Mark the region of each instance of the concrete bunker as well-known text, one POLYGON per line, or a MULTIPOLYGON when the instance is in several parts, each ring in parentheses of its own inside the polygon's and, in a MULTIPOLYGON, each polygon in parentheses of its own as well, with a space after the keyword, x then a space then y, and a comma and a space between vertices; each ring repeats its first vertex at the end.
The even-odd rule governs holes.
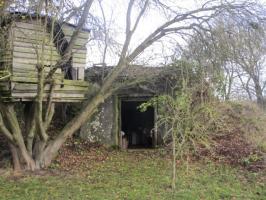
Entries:
MULTIPOLYGON (((161 67, 148 67, 133 65, 131 65, 122 72, 114 83, 114 87, 119 86, 121 87, 105 100, 91 119, 81 127, 80 134, 81 138, 94 142, 98 142, 106 145, 119 147, 123 149, 130 148, 153 148, 163 144, 163 140, 165 129, 157 124, 157 115, 159 115, 160 109, 160 104, 150 108, 145 112, 141 112, 136 108, 143 103, 163 93, 167 88, 167 84, 166 77, 161 67), (142 80, 131 85, 130 82, 135 80, 142 80), (122 141, 126 139, 126 143, 122 141)), ((107 76, 113 67, 101 67, 95 66, 86 70, 86 80, 96 85, 100 85, 102 81, 102 78, 107 76)))

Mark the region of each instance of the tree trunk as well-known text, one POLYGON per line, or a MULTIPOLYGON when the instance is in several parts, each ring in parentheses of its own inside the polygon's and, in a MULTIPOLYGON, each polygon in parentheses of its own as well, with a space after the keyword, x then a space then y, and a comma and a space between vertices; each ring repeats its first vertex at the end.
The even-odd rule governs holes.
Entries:
POLYGON ((263 108, 264 108, 264 103, 263 92, 260 84, 258 80, 256 79, 258 78, 253 78, 254 83, 255 87, 255 91, 257 100, 257 104, 263 108))
POLYGON ((27 145, 27 149, 30 155, 32 156, 33 144, 34 136, 35 138, 36 126, 34 117, 35 113, 34 115, 35 109, 34 111, 35 103, 30 102, 25 104, 24 112, 25 126, 25 132, 27 136, 27 142, 26 140, 27 145))
POLYGON ((171 183, 172 190, 175 190, 176 186, 176 140, 175 135, 176 134, 172 133, 172 185, 171 183))
POLYGON ((22 167, 21 169, 21 166, 18 153, 17 149, 13 144, 9 143, 9 146, 12 158, 13 167, 14 171, 21 171, 22 167))
MULTIPOLYGON (((25 169, 30 170, 35 170, 36 166, 35 167, 35 163, 31 156, 28 152, 26 146, 24 142, 24 140, 17 118, 16 113, 14 109, 14 104, 12 103, 7 103, 3 106, 1 106, 1 110, 5 121, 6 126, 13 136, 15 146, 18 155, 20 155, 23 161, 23 164, 25 164, 25 169)), ((14 149, 15 148, 12 148, 12 152, 14 149)))

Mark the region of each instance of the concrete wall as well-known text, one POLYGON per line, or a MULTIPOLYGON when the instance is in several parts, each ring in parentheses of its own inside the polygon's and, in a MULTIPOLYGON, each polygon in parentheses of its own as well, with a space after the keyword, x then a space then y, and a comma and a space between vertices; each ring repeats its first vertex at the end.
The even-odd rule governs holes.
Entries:
POLYGON ((107 99, 99 108, 97 113, 93 116, 92 120, 88 122, 83 126, 82 127, 80 133, 81 138, 88 140, 92 142, 99 142, 104 144, 113 145, 114 145, 116 141, 115 141, 113 132, 115 131, 114 116, 115 114, 114 97, 110 97, 112 98, 107 99))

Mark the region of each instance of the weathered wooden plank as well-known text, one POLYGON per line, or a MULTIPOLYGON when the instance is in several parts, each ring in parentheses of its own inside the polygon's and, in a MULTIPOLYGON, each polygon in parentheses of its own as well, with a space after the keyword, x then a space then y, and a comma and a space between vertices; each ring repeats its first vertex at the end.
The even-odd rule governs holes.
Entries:
MULTIPOLYGON (((31 83, 37 83, 38 79, 37 78, 27 77, 22 77, 12 76, 11 79, 12 82, 16 82, 31 83)), ((56 80, 59 84, 61 81, 62 80, 58 80, 55 76, 55 82, 56 80)))
MULTIPOLYGON (((82 31, 80 33, 79 31, 78 37, 79 39, 88 40, 90 38, 90 34, 82 31)), ((72 31, 65 29, 64 28, 63 32, 67 40, 70 41, 71 36, 72 38, 73 31, 72 31)))
POLYGON ((58 55, 57 51, 51 50, 48 48, 44 48, 44 51, 43 51, 39 48, 30 47, 26 46, 14 46, 14 52, 25 53, 37 54, 37 52, 40 56, 42 54, 46 55, 50 55, 52 54, 59 57, 59 53, 58 55))
MULTIPOLYGON (((13 46, 26 46, 33 47, 33 46, 35 47, 36 45, 40 46, 42 45, 42 41, 40 40, 36 40, 33 38, 23 38, 18 37, 14 38, 14 43, 17 44, 13 46)), ((73 47, 73 51, 80 50, 84 51, 84 47, 85 48, 87 47, 83 45, 84 46, 77 44, 79 45, 74 45, 73 47)), ((46 46, 53 47, 54 50, 56 50, 56 46, 52 43, 51 43, 48 41, 45 42, 46 46)))
POLYGON ((11 78, 12 82, 17 82, 32 83, 37 83, 38 79, 36 78, 30 78, 20 77, 12 76, 11 78))
MULTIPOLYGON (((30 33, 32 34, 25 32, 25 33, 22 31, 18 33, 17 32, 14 38, 15 41, 30 43, 42 44, 44 39, 45 44, 53 44, 53 39, 49 36, 51 35, 45 35, 41 33, 40 34, 36 33, 30 33)), ((77 38, 77 40, 75 42, 74 47, 77 48, 86 47, 87 42, 88 44, 88 39, 77 38)), ((66 37, 67 40, 70 41, 70 37, 66 37)))
POLYGON ((73 62, 73 67, 76 68, 85 68, 86 66, 86 64, 84 63, 77 63, 73 62))
MULTIPOLYGON (((64 85, 66 86, 61 87, 61 85, 55 85, 54 88, 55 86, 54 90, 57 92, 64 92, 71 91, 71 92, 75 91, 77 93, 86 92, 88 89, 88 87, 76 86, 64 85)), ((15 83, 13 89, 19 91, 37 91, 37 84, 18 83, 15 83)), ((49 91, 50 89, 50 85, 46 85, 44 89, 45 91, 49 91)))
MULTIPOLYGON (((57 79, 55 76, 55 83, 59 85, 66 86, 64 85, 76 86, 85 87, 89 87, 90 85, 89 83, 85 81, 76 80, 72 80, 62 79, 64 80, 57 79)), ((38 79, 37 78, 27 77, 20 77, 12 76, 11 79, 12 82, 16 82, 29 83, 37 83, 38 79)))
MULTIPOLYGON (((75 94, 59 93, 55 93, 57 92, 53 93, 53 97, 56 98, 84 98, 84 94, 75 94)), ((36 92, 32 93, 20 93, 13 91, 12 92, 11 96, 15 98, 32 98, 36 97, 36 92)), ((48 97, 49 94, 45 93, 43 94, 44 98, 48 97)))
MULTIPOLYGON (((28 42, 15 40, 14 43, 14 48, 18 47, 29 48, 34 50, 32 51, 36 53, 36 50, 39 50, 37 51, 42 52, 42 44, 32 42, 28 42)), ((43 49, 46 51, 50 52, 54 52, 58 54, 58 52, 55 47, 55 46, 49 44, 45 44, 43 49)), ((21 48, 18 48, 18 52, 20 49, 21 48)))
POLYGON ((73 63, 87 64, 86 63, 86 58, 81 58, 73 57, 73 63))
MULTIPOLYGON (((28 52, 20 52, 14 51, 13 54, 14 57, 17 58, 24 58, 33 59, 37 60, 37 56, 38 58, 37 54, 33 53, 35 54, 28 52)), ((60 58, 58 54, 51 53, 50 55, 48 54, 40 54, 39 56, 40 58, 38 59, 42 59, 52 61, 50 60, 54 61, 58 61, 60 58)))
MULTIPOLYGON (((73 27, 67 24, 63 24, 62 26, 62 30, 66 36, 72 36, 73 33, 75 29, 75 27, 73 27)), ((89 31, 80 31, 78 36, 79 38, 83 38, 88 39, 90 36, 89 31)))
MULTIPOLYGON (((84 59, 86 60, 87 56, 87 52, 85 51, 86 52, 78 53, 73 53, 73 57, 72 55, 73 58, 84 59)), ((74 51, 73 50, 73 52, 74 52, 74 51)))
MULTIPOLYGON (((43 43, 29 38, 27 39, 15 38, 14 41, 14 46, 28 47, 32 48, 37 49, 37 46, 39 50, 40 48, 41 50, 43 43)), ((47 49, 56 50, 56 48, 53 43, 45 42, 47 43, 44 43, 45 48, 47 49)))
POLYGON ((89 87, 90 85, 88 82, 79 80, 70 80, 64 79, 63 82, 64 85, 68 85, 79 86, 89 87))
MULTIPOLYGON (((14 42, 19 43, 25 43, 33 45, 40 45, 40 47, 43 43, 43 41, 41 40, 37 40, 31 37, 24 38, 18 37, 14 37, 14 42)), ((53 42, 54 41, 47 40, 47 38, 44 42, 44 43, 46 46, 50 46, 54 48, 55 48, 55 46, 53 42)))
MULTIPOLYGON (((13 72, 22 72, 27 73, 28 71, 31 72, 37 72, 36 65, 32 64, 31 65, 25 64, 21 64, 17 65, 17 62, 14 66, 13 64, 12 70, 13 68, 13 72)), ((62 72, 63 71, 59 68, 58 68, 55 73, 61 74, 62 72)), ((48 72, 52 69, 49 67, 45 67, 44 70, 46 72, 48 72)))
POLYGON ((72 53, 81 53, 81 54, 85 53, 86 55, 87 51, 87 48, 85 47, 73 47, 72 51, 74 52, 72 53))
MULTIPOLYGON (((66 102, 77 103, 82 101, 86 98, 53 98, 53 102, 66 102)), ((22 101, 24 102, 33 101, 33 98, 5 98, 8 99, 4 101, 7 102, 13 102, 22 101)), ((44 101, 47 101, 46 97, 45 99, 44 97, 44 101)))
MULTIPOLYGON (((86 47, 87 44, 89 40, 87 39, 77 38, 76 42, 75 40, 75 45, 73 46, 81 46, 86 47)), ((70 38, 72 37, 66 36, 64 37, 68 40, 66 41, 70 41, 70 38)))
MULTIPOLYGON (((18 65, 19 67, 19 64, 23 64, 36 65, 37 63, 41 63, 36 61, 38 60, 34 59, 28 59, 18 58, 14 57, 13 60, 13 65, 18 65)), ((44 60, 43 63, 45 65, 54 66, 56 63, 56 61, 54 61, 44 60)))
POLYGON ((40 25, 36 20, 34 21, 30 21, 26 22, 18 21, 14 22, 14 27, 15 27, 31 30, 38 30, 40 31, 44 29, 44 26, 40 25))
MULTIPOLYGON (((40 44, 34 43, 33 39, 32 41, 19 40, 15 40, 14 43, 15 51, 20 51, 24 52, 26 51, 18 47, 28 48, 33 49, 28 51, 35 52, 36 52, 37 48, 40 52, 42 45, 40 44)), ((74 47, 72 51, 73 53, 73 57, 82 58, 86 58, 87 50, 86 48, 80 47, 74 47)), ((45 46, 45 50, 47 50, 51 52, 56 52, 58 55, 58 51, 57 51, 55 46, 46 44, 45 46)))
POLYGON ((21 37, 26 38, 31 37, 44 39, 42 38, 50 38, 51 35, 43 29, 44 30, 38 29, 34 29, 34 30, 25 28, 23 27, 19 27, 15 26, 14 28, 13 26, 13 33, 15 37, 21 37))
POLYGON ((39 43, 43 43, 43 40, 45 44, 49 44, 49 43, 51 44, 53 40, 50 37, 49 39, 49 35, 44 35, 44 34, 40 32, 41 33, 31 33, 28 31, 16 31, 13 40, 26 42, 31 43, 33 42, 31 41, 33 41, 38 44, 39 43))
MULTIPOLYGON (((19 72, 15 71, 11 74, 15 77, 21 77, 36 78, 38 77, 38 73, 36 72, 32 72, 34 71, 30 72, 25 72, 27 73, 23 72, 19 72)), ((54 75, 54 78, 60 80, 61 80, 65 77, 64 76, 63 74, 58 74, 58 73, 54 75)), ((46 71, 45 76, 48 75, 48 71, 47 73, 46 71)))
MULTIPOLYGON (((55 90, 53 94, 62 94, 62 96, 71 97, 83 97, 86 93, 88 91, 81 90, 83 91, 64 90, 66 91, 59 90, 55 90)), ((23 94, 21 95, 31 93, 37 94, 37 90, 12 90, 12 94, 14 93, 19 94, 23 94)), ((49 94, 49 90, 45 90, 44 93, 45 95, 44 96, 48 94, 49 94)), ((57 97, 56 95, 55 97, 57 97)))

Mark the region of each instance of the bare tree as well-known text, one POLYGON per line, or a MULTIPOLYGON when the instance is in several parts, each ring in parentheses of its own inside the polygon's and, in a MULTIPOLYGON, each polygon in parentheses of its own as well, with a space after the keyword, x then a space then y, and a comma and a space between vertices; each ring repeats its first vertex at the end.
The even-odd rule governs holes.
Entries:
MULTIPOLYGON (((264 107, 264 103, 263 91, 265 87, 265 79, 263 76, 265 68, 264 69, 265 61, 265 40, 264 23, 258 24, 250 24, 250 26, 245 29, 240 29, 234 34, 232 44, 236 44, 233 47, 233 53, 235 62, 240 66, 243 72, 247 75, 246 82, 247 83, 252 79, 252 85, 251 85, 254 90, 258 105, 264 107)), ((250 94, 250 87, 247 87, 247 89, 250 94)))
MULTIPOLYGON (((218 3, 215 1, 208 1, 199 8, 187 11, 182 11, 178 10, 175 12, 171 9, 171 15, 169 19, 155 30, 131 50, 130 47, 135 32, 149 7, 153 5, 154 1, 148 0, 143 1, 137 0, 129 0, 126 13, 125 39, 120 52, 118 63, 103 81, 101 87, 98 88, 91 99, 87 102, 82 110, 69 122, 65 126, 60 133, 52 138, 47 133, 47 128, 50 124, 53 113, 54 106, 52 100, 48 100, 46 113, 43 113, 43 89, 47 80, 52 80, 56 70, 69 60, 73 46, 79 32, 85 23, 89 15, 89 10, 94 0, 86 0, 81 7, 82 12, 74 9, 75 13, 80 13, 78 20, 78 25, 71 38, 68 46, 61 57, 47 76, 44 75, 42 62, 38 63, 38 93, 36 99, 36 106, 33 107, 35 114, 30 121, 36 123, 30 123, 30 130, 33 130, 35 137, 35 143, 38 153, 33 156, 27 148, 27 141, 23 138, 21 129, 18 122, 13 103, 1 103, 0 128, 1 133, 4 134, 16 151, 13 157, 15 162, 17 157, 23 158, 26 164, 26 169, 33 170, 49 166, 66 140, 74 134, 94 113, 100 104, 104 102, 117 88, 114 84, 120 73, 132 63, 143 51, 149 47, 155 42, 168 35, 173 34, 177 36, 189 37, 192 30, 196 31, 207 30, 210 20, 222 13, 231 12, 245 13, 254 4, 249 2, 233 3, 218 3)), ((38 12, 44 14, 45 18, 45 23, 48 23, 48 19, 50 15, 48 7, 50 8, 53 1, 49 2, 45 1, 35 6, 38 12)), ((163 6, 163 9, 170 9, 163 4, 155 4, 163 6)), ((66 13, 68 13, 66 9, 61 9, 66 13)))
POLYGON ((220 16, 212 21, 209 34, 204 34, 200 32, 195 33, 194 39, 190 41, 188 48, 186 57, 190 56, 202 65, 211 67, 211 71, 216 73, 216 77, 220 76, 220 89, 224 99, 229 99, 232 93, 236 90, 240 97, 240 87, 247 95, 250 100, 256 98, 259 105, 263 106, 264 102, 263 97, 264 84, 265 58, 265 19, 260 17, 241 16, 241 20, 236 16, 231 14, 220 16))

